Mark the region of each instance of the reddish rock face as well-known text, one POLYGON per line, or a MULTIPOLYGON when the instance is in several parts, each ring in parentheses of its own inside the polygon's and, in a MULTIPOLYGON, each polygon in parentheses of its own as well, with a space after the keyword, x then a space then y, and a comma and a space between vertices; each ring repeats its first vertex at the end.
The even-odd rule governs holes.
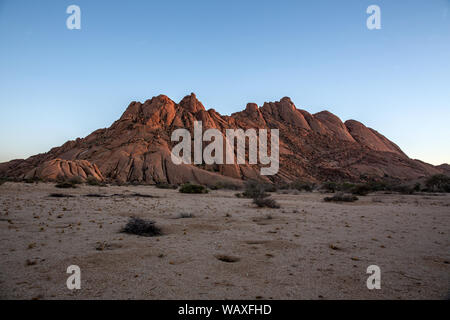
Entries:
POLYGON ((213 109, 207 110, 193 93, 182 99, 178 104, 166 96, 160 95, 144 102, 132 102, 120 118, 109 128, 96 130, 87 137, 70 141, 43 154, 36 155, 24 160, 15 160, 0 164, 0 175, 18 178, 31 178, 36 177, 49 180, 79 176, 83 179, 92 176, 99 180, 155 184, 163 182, 176 184, 190 181, 205 184, 215 184, 219 182, 240 184, 242 180, 256 178, 274 182, 289 181, 300 179, 314 181, 337 180, 359 181, 363 177, 382 178, 387 176, 399 179, 414 179, 433 174, 445 172, 446 167, 436 167, 407 157, 399 147, 376 131, 354 120, 344 122, 326 110, 313 115, 304 110, 297 109, 292 101, 286 97, 277 102, 269 102, 260 107, 250 102, 243 111, 227 116, 222 116, 213 109), (226 129, 240 128, 244 129, 254 128, 279 129, 280 143, 280 170, 276 176, 260 176, 260 167, 256 165, 173 165, 169 152, 176 143, 170 141, 171 133, 177 128, 186 128, 192 132, 194 121, 202 121, 204 130, 214 127, 224 133, 226 129))
POLYGON ((43 180, 56 180, 62 178, 67 178, 80 177, 84 181, 90 177, 94 178, 99 181, 105 181, 100 171, 96 165, 91 163, 86 160, 70 160, 54 159, 43 163, 29 171, 25 174, 24 179, 32 179, 37 177, 43 180))

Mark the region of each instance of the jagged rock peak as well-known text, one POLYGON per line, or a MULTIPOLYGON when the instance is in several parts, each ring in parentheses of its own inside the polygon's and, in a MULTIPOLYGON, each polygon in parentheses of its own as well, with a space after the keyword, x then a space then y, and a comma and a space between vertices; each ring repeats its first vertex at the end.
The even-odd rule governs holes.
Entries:
POLYGON ((258 110, 258 105, 255 103, 248 103, 246 106, 246 111, 251 113, 253 112, 257 112, 258 110))
POLYGON ((189 94, 191 95, 186 96, 180 101, 179 105, 189 112, 195 113, 202 110, 205 111, 205 108, 201 102, 199 101, 194 93, 189 94))
POLYGON ((365 176, 375 178, 388 176, 397 179, 414 179, 437 173, 449 172, 446 166, 436 167, 408 158, 398 146, 376 131, 354 120, 343 122, 335 115, 327 111, 312 114, 297 108, 288 96, 274 102, 266 102, 260 107, 254 103, 247 103, 245 110, 224 117, 211 108, 208 112, 193 92, 177 104, 165 95, 158 95, 142 103, 133 101, 118 121, 108 128, 95 131, 85 138, 69 142, 46 153, 33 156, 26 160, 19 160, 0 164, 0 176, 29 179, 38 178, 49 180, 78 176, 85 180, 91 176, 99 180, 145 183, 166 183, 177 184, 186 182, 211 183, 219 181, 244 180, 260 178, 275 182, 290 181, 301 179, 321 181, 334 180, 360 181, 365 176), (259 170, 262 165, 239 164, 208 166, 197 166, 188 164, 176 165, 171 161, 171 133, 178 128, 192 128, 194 121, 203 121, 203 129, 216 128, 224 134, 226 129, 241 128, 279 129, 280 135, 280 172, 274 177, 260 177, 259 170))

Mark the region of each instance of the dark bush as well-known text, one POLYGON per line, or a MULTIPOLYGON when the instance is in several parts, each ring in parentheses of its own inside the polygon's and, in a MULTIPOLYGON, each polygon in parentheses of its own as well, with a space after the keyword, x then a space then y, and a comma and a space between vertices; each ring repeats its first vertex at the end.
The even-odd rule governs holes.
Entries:
POLYGON ((277 190, 277 188, 275 184, 265 183, 263 183, 263 187, 266 192, 276 192, 277 190))
POLYGON ((348 192, 350 192, 357 186, 353 183, 345 182, 339 185, 339 191, 348 192))
MULTIPOLYGON (((400 193, 405 194, 412 194, 416 191, 421 191, 419 190, 415 190, 418 186, 411 186, 407 185, 399 184, 399 182, 387 181, 372 181, 363 184, 359 184, 354 187, 351 191, 353 194, 360 195, 364 196, 371 192, 382 191, 391 191, 400 193)), ((347 191, 346 189, 341 191, 347 191)), ((419 188, 420 190, 420 183, 419 188)))
POLYGON ((208 186, 211 190, 218 190, 222 189, 229 190, 238 190, 242 188, 240 185, 231 183, 223 182, 219 182, 214 185, 208 186))
POLYGON ((339 192, 331 197, 326 197, 325 196, 324 201, 329 202, 353 202, 359 199, 356 196, 352 195, 347 195, 343 193, 339 192))
POLYGON ((107 195, 93 193, 88 194, 84 195, 87 197, 96 198, 105 198, 109 196, 107 195))
POLYGON ((51 197, 61 198, 68 197, 74 197, 73 195, 58 193, 52 193, 48 196, 51 197))
POLYGON ((159 183, 155 184, 156 189, 157 188, 164 189, 176 189, 178 188, 177 185, 170 184, 166 183, 159 183))
POLYGON ((253 203, 257 205, 259 207, 278 208, 280 208, 280 206, 274 199, 270 198, 254 198, 253 201, 253 203))
POLYGON ((121 232, 129 234, 133 234, 141 236, 145 236, 150 237, 162 235, 162 232, 160 228, 156 226, 154 221, 147 221, 139 218, 133 217, 131 217, 125 227, 122 228, 121 232))
POLYGON ((373 182, 368 182, 366 185, 369 187, 372 192, 379 191, 385 191, 389 189, 391 185, 384 181, 371 181, 373 182))
POLYGON ((321 186, 321 190, 332 193, 337 192, 342 192, 351 193, 357 195, 364 196, 372 192, 381 191, 393 191, 408 194, 412 193, 414 191, 412 187, 410 187, 398 184, 398 182, 378 181, 370 181, 368 182, 356 184, 348 182, 341 183, 331 182, 326 182, 321 186))
POLYGON ((63 181, 65 182, 60 182, 55 185, 55 187, 60 188, 75 188, 77 187, 76 184, 74 184, 68 181, 63 181))
POLYGON ((284 190, 288 189, 291 190, 296 190, 301 191, 312 192, 315 188, 316 187, 314 183, 305 182, 300 180, 289 183, 280 185, 278 188, 284 190))
POLYGON ((74 185, 81 184, 83 183, 83 179, 82 178, 78 176, 75 176, 71 178, 66 181, 74 185))
POLYGON ((181 213, 176 217, 174 218, 177 219, 181 219, 194 218, 195 216, 194 214, 190 213, 181 213))
POLYGON ((43 181, 42 180, 42 179, 38 177, 32 177, 34 178, 24 179, 25 184, 26 183, 36 183, 36 184, 43 181))
POLYGON ((260 207, 278 208, 280 207, 276 201, 272 199, 268 199, 269 195, 266 191, 276 190, 276 188, 272 185, 259 182, 259 181, 252 180, 245 183, 245 192, 236 194, 237 197, 244 197, 253 199, 253 203, 260 207))
POLYGON ((270 195, 266 193, 266 185, 257 181, 251 180, 252 181, 247 181, 245 184, 245 190, 242 194, 243 197, 250 198, 264 198, 269 196, 270 195))
POLYGON ((224 255, 216 255, 216 258, 221 261, 223 262, 230 263, 234 263, 240 261, 240 258, 232 256, 224 255))
POLYGON ((337 183, 328 181, 328 182, 323 183, 320 189, 325 191, 328 192, 333 193, 337 191, 338 189, 338 185, 337 183))
POLYGON ((208 189, 205 187, 201 185, 197 185, 188 183, 183 185, 182 185, 179 190, 179 192, 183 193, 200 194, 204 193, 208 193, 208 189))
POLYGON ((432 176, 427 179, 425 183, 427 190, 427 191, 434 192, 450 192, 450 177, 443 174, 438 174, 432 176))
POLYGON ((91 176, 86 179, 86 183, 87 185, 96 186, 107 186, 103 182, 96 179, 95 177, 91 176))
POLYGON ((157 196, 153 196, 153 195, 137 193, 123 194, 119 194, 115 193, 117 194, 112 194, 111 197, 116 197, 131 198, 135 197, 148 198, 158 198, 157 196))
POLYGON ((312 192, 314 190, 315 186, 314 184, 304 183, 302 184, 298 184, 294 187, 299 191, 301 191, 312 192))
POLYGON ((420 192, 421 190, 421 185, 420 183, 416 183, 413 188, 414 192, 420 192))
POLYGON ((390 191, 394 191, 403 194, 413 194, 414 192, 414 187, 413 187, 406 185, 397 185, 390 187, 390 191))
POLYGON ((367 194, 373 190, 370 185, 366 184, 359 184, 350 189, 352 193, 353 194, 363 196, 367 195, 367 194))

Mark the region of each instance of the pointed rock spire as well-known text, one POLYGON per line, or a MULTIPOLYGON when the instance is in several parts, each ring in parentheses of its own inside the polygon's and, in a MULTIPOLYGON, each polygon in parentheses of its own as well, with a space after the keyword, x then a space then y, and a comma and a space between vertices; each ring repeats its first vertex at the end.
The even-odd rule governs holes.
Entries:
POLYGON ((205 111, 205 107, 202 104, 196 97, 197 96, 193 93, 189 94, 191 95, 186 96, 180 101, 179 105, 189 112, 195 113, 202 110, 205 111))

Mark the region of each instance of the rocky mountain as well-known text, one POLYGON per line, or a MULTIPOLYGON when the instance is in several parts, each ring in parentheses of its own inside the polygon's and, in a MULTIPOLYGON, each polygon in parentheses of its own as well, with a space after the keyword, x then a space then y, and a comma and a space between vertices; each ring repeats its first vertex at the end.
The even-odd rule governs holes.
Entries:
POLYGON ((433 166, 407 157, 398 146, 376 131, 355 120, 341 121, 338 117, 327 111, 311 114, 304 110, 298 109, 287 96, 279 101, 265 103, 260 107, 250 102, 243 111, 227 116, 222 116, 213 109, 206 110, 194 93, 182 99, 178 104, 163 94, 143 102, 132 102, 120 118, 108 128, 96 130, 85 138, 70 141, 43 154, 39 154, 24 160, 15 160, 0 164, 0 176, 28 179, 37 178, 48 180, 78 176, 84 179, 92 176, 98 180, 149 184, 160 183, 176 184, 190 181, 204 184, 225 183, 236 183, 248 179, 262 179, 277 182, 298 180, 319 181, 333 180, 358 181, 366 179, 380 179, 388 177, 401 180, 410 180, 444 172, 446 168, 433 166), (202 121, 203 129, 215 128, 224 133, 226 129, 241 128, 245 130, 251 128, 279 129, 280 145, 280 168, 278 174, 271 176, 261 176, 259 165, 242 164, 206 165, 175 164, 171 161, 170 150, 176 143, 170 141, 171 133, 177 128, 186 128, 192 132, 194 121, 202 121))

